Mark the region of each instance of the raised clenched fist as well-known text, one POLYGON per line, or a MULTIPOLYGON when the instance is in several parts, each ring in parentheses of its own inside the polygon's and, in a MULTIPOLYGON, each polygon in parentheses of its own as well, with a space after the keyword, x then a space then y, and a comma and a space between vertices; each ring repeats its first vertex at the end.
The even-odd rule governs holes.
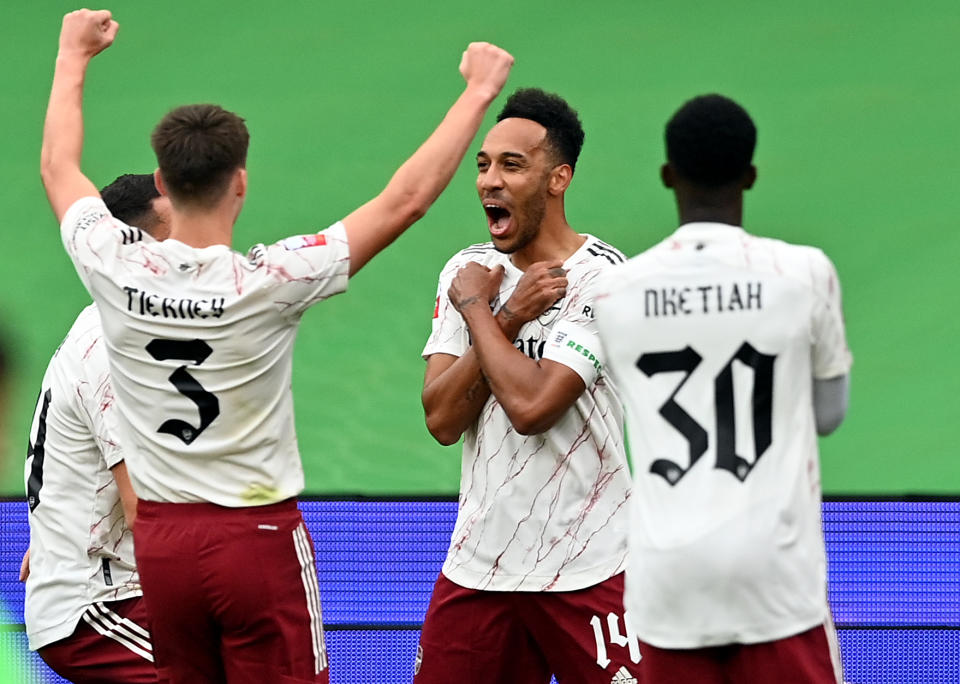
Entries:
POLYGON ((475 42, 470 44, 464 52, 460 65, 460 71, 469 86, 480 89, 492 99, 496 97, 504 85, 515 59, 506 51, 494 45, 484 42, 475 42))
POLYGON ((71 12, 64 16, 60 36, 59 49, 61 55, 73 55, 84 56, 89 58, 94 56, 112 44, 119 29, 118 23, 112 19, 111 11, 105 10, 94 10, 82 9, 71 12))

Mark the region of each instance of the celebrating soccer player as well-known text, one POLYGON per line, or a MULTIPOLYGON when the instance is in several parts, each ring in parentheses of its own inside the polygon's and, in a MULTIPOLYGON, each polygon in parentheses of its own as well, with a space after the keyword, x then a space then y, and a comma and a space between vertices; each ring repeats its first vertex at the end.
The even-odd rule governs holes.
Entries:
MULTIPOLYGON (((134 560, 133 531, 137 501, 128 476, 117 427, 117 412, 97 305, 83 309, 50 362, 43 379, 32 426, 25 475, 29 509, 30 547, 23 561, 21 580, 26 582, 24 617, 29 643, 54 671, 69 681, 126 684, 157 682, 145 606, 134 560)), ((121 176, 100 192, 112 215, 136 231, 147 231, 144 241, 165 239, 169 227, 169 200, 157 192, 152 174, 121 176)))
POLYGON ((344 291, 350 277, 422 215, 448 183, 512 66, 512 56, 487 43, 470 44, 459 66, 467 86, 439 126, 377 196, 324 231, 255 247, 245 256, 230 249, 233 227, 247 194, 247 130, 241 118, 212 104, 175 108, 160 121, 150 139, 158 159, 157 187, 171 202, 170 239, 154 243, 112 216, 81 169, 83 80, 90 59, 112 43, 119 27, 107 11, 80 10, 64 17, 42 148, 42 178, 67 251, 100 310, 128 470, 139 501, 136 529, 137 562, 150 617, 159 679, 175 683, 329 681, 312 544, 295 501, 305 483, 294 434, 291 383, 292 347, 301 316, 310 305, 344 291))
POLYGON ((667 123, 663 183, 675 192, 681 226, 671 236, 602 278, 597 295, 597 322, 607 364, 625 400, 635 477, 626 600, 628 615, 640 638, 650 681, 665 684, 696 682, 777 682, 834 683, 842 681, 827 602, 817 435, 830 433, 845 417, 851 357, 846 344, 839 283, 833 265, 819 249, 750 235, 742 227, 743 193, 754 184, 755 125, 745 110, 727 97, 708 94, 685 103, 667 123))
POLYGON ((625 259, 619 251, 591 235, 577 233, 566 221, 564 203, 584 137, 578 116, 562 98, 536 89, 523 89, 511 95, 477 155, 477 189, 492 241, 467 247, 452 258, 441 273, 431 334, 423 352, 427 365, 422 396, 428 428, 439 442, 451 445, 463 435, 462 470, 458 517, 449 549, 426 616, 417 657, 416 684, 548 682, 552 672, 562 681, 602 684, 638 682, 640 654, 637 641, 623 626, 622 591, 630 478, 624 451, 621 404, 604 370, 593 322, 593 284, 598 275, 625 259))

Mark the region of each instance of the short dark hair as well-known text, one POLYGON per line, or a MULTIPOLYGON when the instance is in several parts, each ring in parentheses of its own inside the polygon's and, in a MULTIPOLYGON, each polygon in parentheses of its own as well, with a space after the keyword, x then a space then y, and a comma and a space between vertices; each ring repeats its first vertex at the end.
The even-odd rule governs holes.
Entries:
POLYGON ((756 127, 746 110, 731 99, 718 94, 709 94, 696 97, 688 101, 674 114, 666 125, 665 136, 667 158, 681 177, 691 182, 710 187, 718 187, 735 181, 743 175, 751 165, 757 137, 756 127))
POLYGON ((151 144, 156 155, 161 175, 168 192, 174 200, 197 205, 208 206, 221 198, 233 171, 245 167, 249 135, 243 119, 217 105, 199 104, 182 106, 171 111, 158 123, 151 136, 151 144))
POLYGON ((125 174, 120 176, 100 191, 101 197, 112 215, 126 224, 149 228, 150 227, 141 225, 153 221, 153 213, 152 201, 160 196, 152 174, 125 174))
POLYGON ((561 163, 568 164, 574 171, 584 140, 584 133, 581 122, 576 111, 561 97, 538 88, 524 88, 516 91, 510 96, 497 117, 498 122, 508 118, 522 118, 534 121, 546 129, 546 139, 561 163))

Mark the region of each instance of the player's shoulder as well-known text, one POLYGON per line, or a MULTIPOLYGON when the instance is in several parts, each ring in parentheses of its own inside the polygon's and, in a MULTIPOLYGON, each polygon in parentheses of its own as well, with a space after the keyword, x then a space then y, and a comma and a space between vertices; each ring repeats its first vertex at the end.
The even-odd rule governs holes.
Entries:
POLYGON ((607 268, 611 266, 616 266, 626 262, 627 258, 620 250, 606 242, 590 234, 582 234, 586 239, 580 250, 584 260, 600 268, 607 268))
POLYGON ((770 267, 779 274, 803 283, 818 291, 832 290, 837 277, 834 264, 822 249, 816 246, 789 242, 781 239, 766 237, 750 236, 756 243, 764 246, 771 259, 770 267))
POLYGON ((497 264, 505 260, 507 256, 497 250, 491 242, 473 244, 459 251, 448 259, 443 269, 445 273, 454 269, 458 269, 468 262, 476 262, 488 266, 497 264))
POLYGON ((114 235, 118 242, 124 245, 131 245, 142 242, 154 240, 139 227, 128 225, 113 215, 100 196, 96 195, 81 198, 74 202, 64 215, 62 224, 74 232, 81 233, 95 226, 107 225, 115 231, 114 235))
POLYGON ((72 384, 107 373, 107 359, 100 315, 96 305, 92 304, 81 311, 52 356, 47 373, 53 372, 61 383, 72 384))

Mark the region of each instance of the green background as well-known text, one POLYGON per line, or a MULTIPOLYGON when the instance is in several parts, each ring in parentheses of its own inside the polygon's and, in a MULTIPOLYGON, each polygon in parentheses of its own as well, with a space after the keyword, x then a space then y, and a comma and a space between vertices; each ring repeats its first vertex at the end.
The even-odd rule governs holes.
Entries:
MULTIPOLYGON (((960 490, 960 459, 948 440, 958 418, 957 267, 960 170, 960 5, 954 0, 913 3, 855 0, 848 2, 649 1, 571 2, 272 2, 198 0, 187 3, 116 2, 110 7, 122 26, 116 45, 94 60, 87 79, 85 171, 100 186, 122 173, 153 170, 148 133, 169 107, 190 102, 214 101, 245 116, 253 138, 249 158, 250 195, 234 236, 238 249, 325 227, 378 192, 394 170, 430 132, 462 87, 456 65, 470 40, 489 40, 509 49, 518 60, 506 90, 531 85, 558 92, 580 111, 587 141, 566 203, 573 227, 594 234, 633 254, 653 244, 676 226, 672 197, 658 182, 663 123, 685 99, 704 92, 719 91, 740 101, 757 121, 759 182, 747 199, 745 227, 757 233, 821 246, 835 262, 843 283, 849 341, 855 356, 851 410, 841 431, 822 443, 823 483, 828 493, 954 493, 960 490)), ((419 355, 429 329, 438 272, 448 257, 463 246, 486 239, 486 223, 474 191, 472 153, 427 217, 358 275, 347 294, 319 305, 305 316, 294 361, 297 427, 310 492, 377 494, 454 493, 459 478, 459 447, 439 447, 424 428, 419 396, 424 365, 419 355)), ((0 323, 13 341, 17 365, 0 493, 22 493, 22 465, 33 404, 46 361, 88 298, 63 251, 37 173, 41 132, 61 17, 71 4, 41 0, 6 7, 2 24, 0 110, 0 226, 5 258, 0 274, 0 323)))

